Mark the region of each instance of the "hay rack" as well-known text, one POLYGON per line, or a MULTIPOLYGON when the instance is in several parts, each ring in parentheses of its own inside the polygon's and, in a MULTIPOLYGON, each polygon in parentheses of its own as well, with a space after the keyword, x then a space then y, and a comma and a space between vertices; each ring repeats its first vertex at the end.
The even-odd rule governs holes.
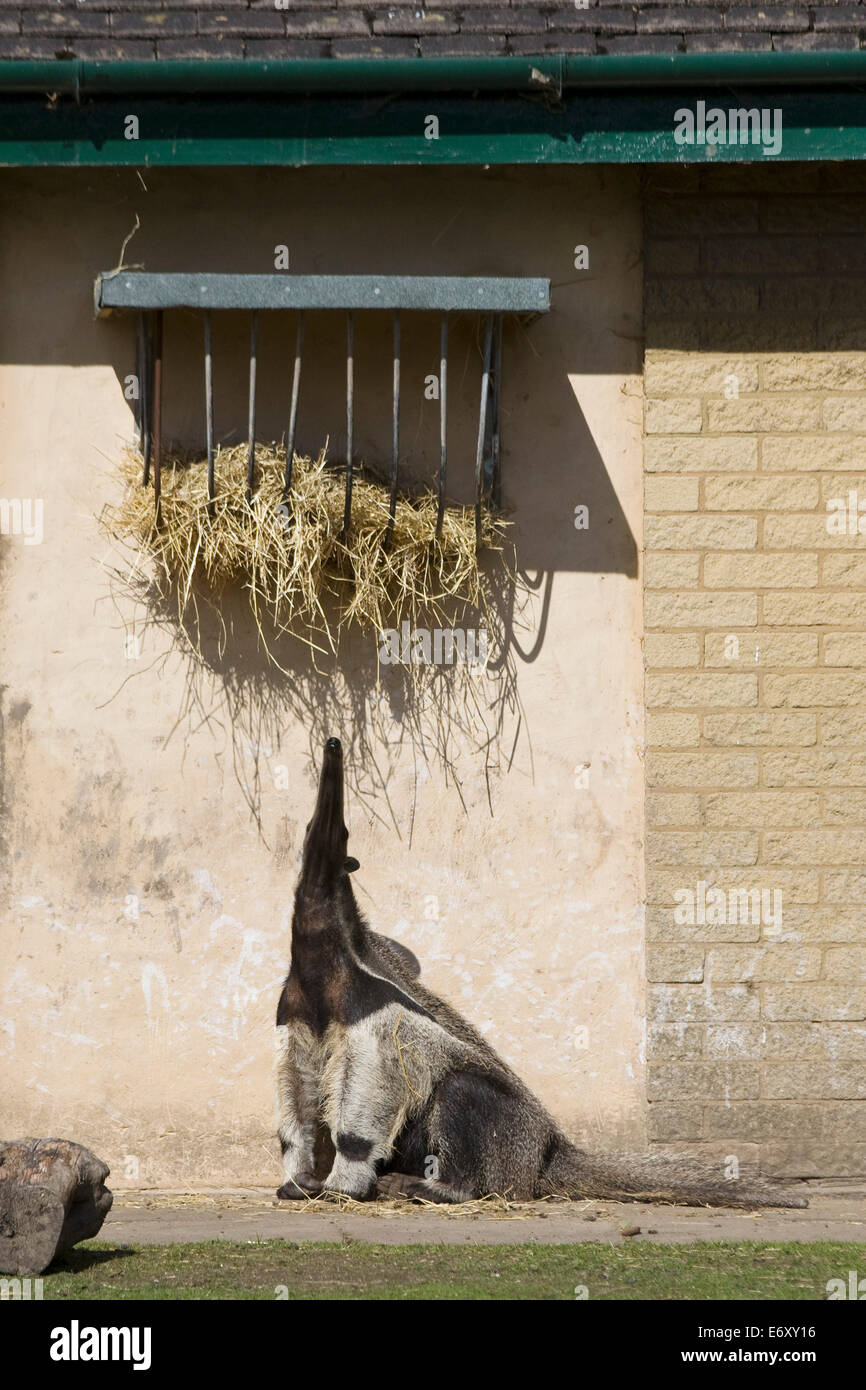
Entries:
POLYGON ((156 523, 160 521, 164 373, 163 350, 164 312, 174 308, 199 309, 203 316, 208 493, 213 500, 215 459, 211 315, 221 310, 250 311, 247 498, 255 491, 256 387, 259 312, 291 309, 296 315, 294 359, 288 408, 284 494, 290 495, 299 403, 306 311, 339 309, 346 313, 346 409, 347 431, 344 531, 350 527, 354 462, 354 311, 391 311, 393 318, 393 423, 390 474, 390 530, 393 526, 398 489, 400 400, 401 311, 426 311, 440 314, 440 459, 437 480, 438 509, 437 536, 442 530, 447 472, 447 365, 449 316, 462 311, 483 317, 483 354, 475 467, 475 535, 480 538, 483 503, 500 504, 500 411, 502 360, 502 321, 505 314, 533 317, 550 309, 550 281, 538 278, 196 273, 154 273, 121 269, 99 275, 93 288, 97 315, 126 310, 138 312, 139 436, 144 463, 143 484, 153 478, 156 523))

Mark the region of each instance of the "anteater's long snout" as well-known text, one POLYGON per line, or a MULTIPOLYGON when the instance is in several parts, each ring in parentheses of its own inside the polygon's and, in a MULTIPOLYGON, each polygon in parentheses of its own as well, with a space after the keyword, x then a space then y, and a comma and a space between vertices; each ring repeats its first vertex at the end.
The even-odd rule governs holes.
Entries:
POLYGON ((316 805, 306 833, 301 880, 310 887, 325 887, 334 882, 337 876, 345 870, 347 835, 344 819, 343 756, 341 742, 336 738, 329 738, 325 744, 316 805))
POLYGON ((329 840, 337 834, 346 834, 343 816, 343 759, 342 746, 338 738, 329 738, 325 744, 316 805, 309 829, 309 834, 329 840))
POLYGON ((345 826, 343 820, 343 759, 342 746, 338 738, 329 738, 325 745, 316 806, 310 828, 316 827, 321 833, 330 834, 337 828, 345 834, 345 826))

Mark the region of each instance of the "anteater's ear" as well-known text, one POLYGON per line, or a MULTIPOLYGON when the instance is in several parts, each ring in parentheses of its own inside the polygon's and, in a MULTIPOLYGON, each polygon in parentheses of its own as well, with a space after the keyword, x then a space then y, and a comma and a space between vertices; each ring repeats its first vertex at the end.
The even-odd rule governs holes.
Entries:
POLYGON ((360 867, 359 861, 353 857, 346 857, 344 866, 346 873, 351 873, 359 869, 360 867))

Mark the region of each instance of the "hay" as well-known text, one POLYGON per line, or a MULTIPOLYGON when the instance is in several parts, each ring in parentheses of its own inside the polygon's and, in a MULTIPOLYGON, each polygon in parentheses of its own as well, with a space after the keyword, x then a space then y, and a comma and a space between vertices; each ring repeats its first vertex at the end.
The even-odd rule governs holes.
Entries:
MULTIPOLYGON (((102 523, 112 535, 136 542, 139 567, 149 557, 162 579, 175 588, 181 617, 201 581, 217 600, 227 584, 244 589, 262 640, 291 632, 314 645, 335 650, 343 629, 379 632, 422 617, 444 626, 457 604, 487 613, 487 586, 479 562, 473 508, 446 506, 441 537, 436 537, 437 497, 429 488, 416 497, 398 495, 393 532, 388 544, 389 488, 363 470, 355 471, 350 532, 344 536, 345 471, 328 466, 324 449, 316 460, 294 456, 291 495, 283 500, 285 452, 281 446, 256 446, 256 488, 250 503, 246 498, 247 448, 241 445, 217 452, 213 514, 209 513, 206 464, 174 455, 162 464, 161 525, 155 526, 153 488, 141 485, 141 456, 130 450, 123 459, 127 488, 119 506, 106 508, 102 523)), ((503 553, 506 522, 484 509, 480 549, 503 553)))
POLYGON ((390 1218, 402 1216, 417 1216, 424 1212, 445 1219, 481 1217, 497 1220, 525 1220, 548 1214, 541 1209, 553 1205, 567 1206, 573 1210, 584 1210, 588 1202, 581 1207, 565 1198, 547 1197, 530 1201, 516 1201, 505 1195, 494 1193, 457 1203, 438 1203, 426 1200, 419 1196, 411 1199, 405 1198, 378 1197, 372 1200, 362 1201, 339 1193, 323 1192, 312 1197, 294 1201, 274 1200, 271 1205, 290 1214, 336 1211, 344 1214, 361 1215, 372 1218, 390 1218))
POLYGON ((422 1198, 382 1197, 361 1201, 343 1194, 325 1192, 296 1201, 275 1200, 270 1190, 254 1189, 202 1192, 164 1191, 144 1189, 115 1192, 115 1207, 135 1209, 193 1209, 249 1211, 279 1209, 289 1216, 317 1212, 327 1216, 335 1212, 373 1218, 418 1217, 423 1214, 444 1219, 485 1217, 494 1220, 524 1220, 557 1214, 563 1209, 571 1213, 580 1213, 592 1208, 601 1216, 610 1216, 610 1212, 593 1199, 574 1200, 554 1195, 528 1201, 517 1201, 507 1195, 492 1193, 460 1203, 435 1203, 422 1198))

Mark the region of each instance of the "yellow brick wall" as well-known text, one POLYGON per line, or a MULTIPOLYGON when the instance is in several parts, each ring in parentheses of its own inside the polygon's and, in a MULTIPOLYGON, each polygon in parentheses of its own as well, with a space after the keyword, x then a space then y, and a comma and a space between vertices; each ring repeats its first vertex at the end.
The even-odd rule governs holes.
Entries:
POLYGON ((650 178, 646 192, 645 583, 649 1112, 652 1141, 757 1159, 766 1172, 793 1175, 863 1175, 866 1162, 866 535, 829 534, 827 502, 857 492, 866 516, 866 186, 863 173, 841 167, 794 170, 666 171, 650 178), (715 891, 701 921, 700 898, 715 891))

